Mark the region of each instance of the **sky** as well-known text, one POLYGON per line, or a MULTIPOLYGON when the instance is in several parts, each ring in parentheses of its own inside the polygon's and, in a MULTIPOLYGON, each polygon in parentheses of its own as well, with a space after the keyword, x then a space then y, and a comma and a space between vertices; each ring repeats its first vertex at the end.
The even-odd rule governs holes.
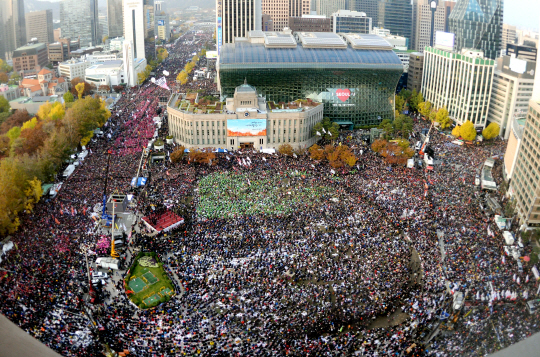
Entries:
MULTIPOLYGON (((504 23, 517 26, 518 28, 538 31, 540 26, 540 0, 504 0, 504 23)), ((99 5, 104 6, 107 0, 99 0, 99 5)), ((61 0, 48 0, 55 2, 61 0)))

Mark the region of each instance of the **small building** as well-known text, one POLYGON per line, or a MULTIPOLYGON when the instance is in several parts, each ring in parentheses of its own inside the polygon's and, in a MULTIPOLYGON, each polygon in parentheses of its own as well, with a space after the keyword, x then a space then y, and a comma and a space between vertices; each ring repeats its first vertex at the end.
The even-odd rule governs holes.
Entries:
POLYGON ((40 70, 49 64, 47 48, 47 45, 43 43, 31 43, 16 49, 13 53, 13 70, 25 76, 36 75, 40 70))
POLYGON ((61 62, 67 61, 71 56, 71 52, 76 51, 80 49, 80 39, 74 40, 69 39, 71 38, 60 38, 57 42, 53 43, 47 45, 49 62, 55 65, 61 62))
POLYGON ((51 96, 39 96, 29 97, 23 96, 9 102, 10 106, 13 110, 26 110, 31 115, 37 114, 40 107, 47 102, 52 103, 57 102, 63 103, 63 98, 56 95, 51 96))
POLYGON ((87 62, 79 60, 73 58, 69 60, 59 63, 58 70, 61 77, 65 77, 68 81, 72 81, 74 78, 78 78, 85 79, 85 71, 88 66, 87 62))
POLYGON ((423 69, 424 63, 424 54, 419 52, 410 53, 409 59, 408 78, 407 88, 412 91, 416 89, 416 92, 420 93, 422 88, 421 86, 422 82, 423 69))
POLYGON ((370 34, 372 30, 372 18, 368 17, 365 12, 352 11, 340 9, 336 12, 332 14, 333 30, 334 33, 357 33, 370 34))
POLYGON ((21 95, 19 87, 15 85, 9 86, 11 85, 4 84, 0 84, 0 96, 3 96, 6 100, 11 101, 16 99, 20 97, 21 95))
POLYGON ((59 78, 55 76, 53 72, 45 68, 38 72, 37 79, 24 78, 20 83, 19 87, 22 95, 31 98, 38 96, 63 96, 68 90, 68 86, 65 79, 61 77, 59 78))
MULTIPOLYGON (((300 17, 289 17, 289 26, 290 30, 294 33, 299 32, 332 32, 332 19, 323 15, 303 15, 300 17)), ((272 30, 263 30, 266 31, 274 31, 272 30)))
POLYGON ((225 102, 217 102, 205 104, 198 100, 197 95, 189 95, 176 94, 172 95, 167 106, 168 119, 171 133, 174 137, 175 142, 188 148, 206 148, 234 150, 248 148, 254 148, 258 150, 271 148, 275 149, 286 143, 295 148, 306 148, 316 143, 319 137, 313 134, 313 126, 323 120, 324 105, 309 99, 279 104, 268 102, 258 94, 254 87, 245 83, 236 88, 232 98, 227 98, 225 102))

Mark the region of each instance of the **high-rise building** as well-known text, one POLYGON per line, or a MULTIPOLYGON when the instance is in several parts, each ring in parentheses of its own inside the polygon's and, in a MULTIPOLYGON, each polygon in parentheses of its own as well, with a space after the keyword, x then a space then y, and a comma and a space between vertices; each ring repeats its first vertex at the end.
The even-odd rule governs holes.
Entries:
MULTIPOLYGON (((540 227, 540 169, 538 165, 539 160, 537 155, 540 150, 540 142, 537 138, 540 131, 540 76, 537 76, 533 88, 532 96, 529 102, 529 107, 525 127, 514 170, 510 184, 510 193, 516 198, 516 211, 521 224, 526 224, 530 227, 540 227)), ((535 73, 540 72, 540 61, 537 60, 535 73)))
POLYGON ((501 45, 501 49, 505 51, 507 50, 507 45, 510 44, 514 44, 517 36, 516 31, 516 26, 509 25, 507 24, 503 24, 502 29, 501 45))
POLYGON ((124 37, 126 41, 130 43, 130 51, 132 51, 135 58, 145 58, 145 50, 144 41, 145 37, 144 10, 143 0, 132 0, 124 2, 124 24, 125 32, 124 37))
POLYGON ((261 30, 262 14, 261 0, 229 0, 227 1, 217 0, 216 12, 217 36, 216 36, 218 51, 219 53, 222 44, 230 43, 234 43, 236 37, 247 37, 248 32, 254 30, 261 30))
POLYGON ((170 24, 169 15, 164 12, 160 11, 160 13, 155 13, 154 17, 155 23, 155 27, 154 32, 158 39, 168 41, 170 38, 170 24))
POLYGON ((109 36, 108 27, 108 18, 106 14, 101 13, 98 15, 99 25, 99 31, 101 38, 104 38, 105 36, 109 36))
POLYGON ((123 0, 107 0, 107 10, 108 30, 108 34, 109 38, 123 37, 123 0))
POLYGON ((332 32, 333 26, 332 19, 322 15, 304 15, 301 17, 289 17, 289 26, 292 32, 332 32))
POLYGON ((421 90, 424 62, 424 54, 419 52, 414 52, 410 54, 409 61, 408 76, 407 85, 407 89, 412 90, 410 91, 416 90, 417 93, 421 92, 421 90))
POLYGON ((504 56, 496 59, 496 66, 494 74, 490 103, 488 114, 488 121, 497 123, 500 127, 500 135, 507 140, 510 135, 512 123, 514 118, 525 117, 528 109, 528 104, 531 97, 534 83, 536 62, 532 61, 528 61, 504 56))
POLYGON ((333 26, 333 33, 362 33, 367 34, 371 33, 372 29, 372 19, 366 16, 366 13, 362 12, 353 11, 345 10, 339 10, 332 14, 333 26))
POLYGON ((464 48, 482 50, 487 58, 494 59, 499 56, 501 45, 501 37, 503 13, 503 0, 458 0, 449 18, 449 32, 455 33, 455 44, 454 48, 457 52, 464 48))
POLYGON ((525 46, 514 44, 507 44, 506 51, 508 56, 509 56, 526 60, 531 61, 536 61, 537 59, 537 49, 533 47, 525 46))
POLYGON ((419 52, 423 52, 425 47, 432 46, 431 35, 435 36, 436 31, 445 31, 445 22, 446 9, 442 4, 436 7, 436 10, 434 16, 434 28, 432 32, 431 24, 432 18, 431 0, 413 0, 413 32, 411 41, 413 49, 419 52))
POLYGON ((98 5, 98 0, 63 0, 60 4, 60 11, 61 31, 63 38, 71 38, 73 39, 80 38, 81 46, 94 46, 101 42, 101 38, 99 30, 98 5))
POLYGON ((165 13, 167 12, 166 5, 165 1, 160 0, 158 1, 154 1, 154 10, 155 14, 161 14, 162 12, 165 13))
POLYGON ((380 0, 379 5, 378 21, 382 24, 383 27, 390 30, 391 34, 405 37, 411 41, 413 32, 412 19, 412 5, 410 0, 380 0))
POLYGON ((378 0, 349 0, 349 4, 350 10, 366 13, 366 16, 372 19, 372 27, 382 27, 382 24, 379 24, 378 19, 378 15, 379 9, 378 0))
POLYGON ((26 35, 26 31, 24 5, 24 0, 0 0, 0 58, 5 59, 10 59, 14 50, 26 44, 27 39, 26 35))
POLYGON ((451 52, 431 47, 427 47, 424 52, 424 62, 422 86, 422 93, 426 101, 431 102, 436 109, 446 107, 451 118, 461 125, 469 119, 476 127, 481 128, 485 127, 489 105, 494 71, 494 61, 484 57, 483 51, 464 49, 460 52, 451 52))
POLYGON ((450 15, 454 8, 456 4, 456 2, 454 1, 445 1, 441 3, 440 2, 439 6, 444 6, 445 10, 445 32, 449 32, 449 23, 448 18, 449 20, 450 15))
POLYGON ((40 11, 30 12, 26 14, 26 29, 27 39, 30 40, 36 38, 38 42, 47 44, 54 42, 53 23, 53 17, 52 10, 44 10, 40 11))
POLYGON ((323 15, 329 17, 334 13, 341 9, 347 9, 347 1, 345 0, 316 0, 316 10, 318 15, 323 15))
POLYGON ((46 44, 34 42, 36 43, 30 43, 13 51, 13 70, 24 76, 36 75, 37 73, 49 63, 47 48, 46 44))
POLYGON ((145 38, 153 38, 154 36, 155 17, 154 14, 154 6, 153 1, 148 0, 144 0, 145 3, 143 7, 144 17, 144 32, 145 38))
POLYGON ((261 3, 263 13, 268 15, 271 17, 274 30, 279 31, 286 27, 289 27, 289 17, 294 16, 301 16, 304 14, 309 14, 309 0, 262 0, 261 3))

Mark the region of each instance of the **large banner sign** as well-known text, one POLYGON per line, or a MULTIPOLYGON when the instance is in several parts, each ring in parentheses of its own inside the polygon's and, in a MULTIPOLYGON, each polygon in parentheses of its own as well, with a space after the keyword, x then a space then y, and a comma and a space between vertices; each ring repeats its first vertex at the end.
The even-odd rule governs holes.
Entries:
POLYGON ((266 119, 232 119, 227 121, 227 136, 267 136, 266 123, 266 119))

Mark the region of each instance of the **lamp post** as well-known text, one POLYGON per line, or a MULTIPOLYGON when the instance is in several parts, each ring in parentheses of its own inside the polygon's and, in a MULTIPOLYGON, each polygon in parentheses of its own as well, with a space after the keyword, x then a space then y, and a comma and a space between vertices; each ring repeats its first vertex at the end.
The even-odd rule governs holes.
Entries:
POLYGON ((435 13, 437 9, 438 1, 436 0, 432 0, 430 1, 431 17, 431 27, 430 42, 430 46, 433 47, 434 39, 434 23, 435 13))

